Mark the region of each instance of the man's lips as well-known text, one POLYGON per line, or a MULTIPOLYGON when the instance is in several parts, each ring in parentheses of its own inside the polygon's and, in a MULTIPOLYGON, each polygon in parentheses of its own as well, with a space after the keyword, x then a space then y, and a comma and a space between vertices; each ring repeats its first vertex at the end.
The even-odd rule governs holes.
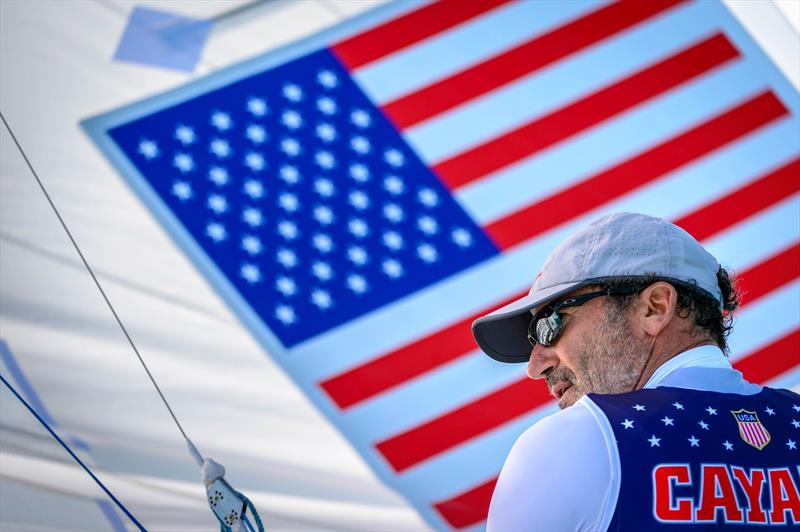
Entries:
POLYGON ((572 384, 568 382, 560 382, 551 388, 551 394, 559 401, 569 387, 570 388, 572 384))

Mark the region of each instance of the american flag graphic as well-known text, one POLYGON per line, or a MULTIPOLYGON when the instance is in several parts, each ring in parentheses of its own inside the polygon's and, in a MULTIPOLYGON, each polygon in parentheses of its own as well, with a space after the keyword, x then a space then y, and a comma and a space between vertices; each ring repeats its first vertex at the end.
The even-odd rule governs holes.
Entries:
POLYGON ((358 450, 377 475, 408 499, 434 528, 482 529, 497 475, 514 440, 527 426, 556 409, 543 384, 526 380, 522 366, 499 364, 478 352, 469 328, 473 319, 525 293, 547 254, 568 234, 603 214, 627 209, 670 219, 693 234, 727 267, 739 275, 745 296, 731 342, 733 364, 755 382, 791 386, 800 376, 800 128, 798 95, 720 2, 664 0, 549 2, 490 0, 391 3, 305 41, 215 73, 170 92, 84 122, 83 126, 155 215, 273 357, 358 450))
POLYGON ((758 449, 762 449, 770 442, 771 436, 767 430, 760 421, 756 412, 741 409, 741 410, 731 412, 736 420, 739 430, 740 437, 750 445, 758 449))

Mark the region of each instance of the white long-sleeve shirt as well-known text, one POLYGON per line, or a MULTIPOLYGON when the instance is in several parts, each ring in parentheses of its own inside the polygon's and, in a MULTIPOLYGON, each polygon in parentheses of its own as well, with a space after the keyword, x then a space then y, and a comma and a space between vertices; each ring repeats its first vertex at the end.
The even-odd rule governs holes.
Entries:
MULTIPOLYGON (((586 396, 572 406, 537 422, 520 436, 509 453, 498 480, 489 510, 487 530, 499 532, 532 531, 605 530, 610 524, 620 486, 620 473, 618 457, 611 450, 615 438, 601 418, 603 414, 586 396)), ((740 372, 734 370, 722 352, 714 346, 701 346, 680 354, 661 365, 646 383, 645 388, 664 386, 750 395, 761 391, 761 387, 746 381, 740 372)))

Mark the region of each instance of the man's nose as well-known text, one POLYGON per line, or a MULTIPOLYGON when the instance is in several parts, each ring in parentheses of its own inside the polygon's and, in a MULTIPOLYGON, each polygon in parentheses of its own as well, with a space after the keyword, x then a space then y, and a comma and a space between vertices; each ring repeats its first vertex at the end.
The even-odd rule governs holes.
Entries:
POLYGON ((552 349, 537 343, 532 348, 527 368, 527 374, 530 379, 539 379, 544 378, 547 371, 557 365, 557 360, 552 349))

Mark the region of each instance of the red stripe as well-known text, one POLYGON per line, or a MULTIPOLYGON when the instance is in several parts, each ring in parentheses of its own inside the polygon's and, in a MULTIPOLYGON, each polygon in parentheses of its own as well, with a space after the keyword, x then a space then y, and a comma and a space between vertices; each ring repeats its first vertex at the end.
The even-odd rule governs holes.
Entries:
POLYGON ((348 69, 353 70, 425 39, 493 9, 508 2, 510 0, 441 0, 397 18, 334 45, 332 49, 348 69))
POLYGON ((427 372, 437 367, 477 349, 470 328, 472 321, 523 296, 523 292, 493 306, 411 343, 320 383, 321 387, 340 408, 345 409, 427 372))
POLYGON ((664 143, 574 186, 507 216, 487 226, 487 232, 501 248, 509 248, 586 212, 621 196, 725 145, 786 114, 787 110, 774 94, 767 91, 664 143))
POLYGON ((800 157, 751 183, 705 206, 700 210, 685 216, 674 222, 700 240, 705 239, 732 225, 732 220, 741 220, 748 216, 752 215, 796 192, 800 191, 800 157))
POLYGON ((436 165, 433 169, 450 188, 454 189, 531 155, 673 88, 738 56, 738 51, 723 34, 716 34, 672 56, 579 100, 477 147, 459 154, 436 165))
POLYGON ((741 304, 748 304, 752 303, 776 289, 793 280, 800 277, 800 244, 795 244, 737 276, 737 287, 743 295, 741 304))
POLYGON ((450 499, 435 504, 434 507, 445 520, 454 528, 462 528, 477 523, 487 518, 489 505, 497 480, 496 478, 487 482, 450 499))
POLYGON ((643 21, 677 4, 681 0, 662 0, 656 1, 624 0, 599 9, 468 69, 464 70, 384 105, 384 110, 400 129, 407 128, 546 66, 611 36, 616 33, 643 21))
POLYGON ((734 362, 733 367, 742 372, 746 379, 752 382, 762 383, 793 368, 800 363, 800 327, 789 334, 734 362))
POLYGON ((463 406, 440 417, 377 444, 376 448, 384 456, 395 471, 400 472, 428 458, 453 447, 528 412, 534 408, 543 404, 551 397, 543 381, 534 381, 523 377, 512 384, 463 406))

